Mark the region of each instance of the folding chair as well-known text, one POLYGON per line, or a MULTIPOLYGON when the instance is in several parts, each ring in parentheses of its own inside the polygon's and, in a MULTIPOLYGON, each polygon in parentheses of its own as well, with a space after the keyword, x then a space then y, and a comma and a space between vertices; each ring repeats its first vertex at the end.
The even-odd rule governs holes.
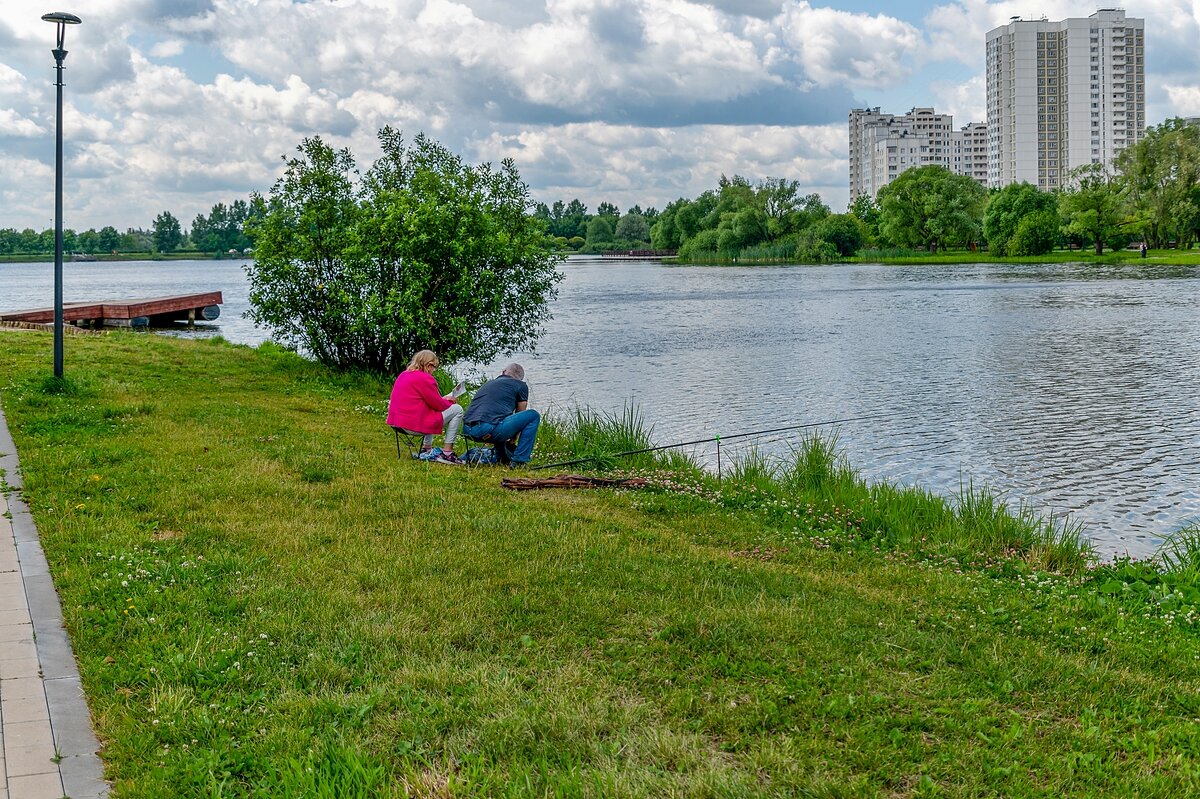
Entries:
POLYGON ((424 434, 416 433, 411 433, 401 428, 391 426, 395 434, 396 446, 398 459, 403 459, 403 454, 401 448, 401 439, 403 436, 410 458, 416 459, 420 453, 424 438, 424 434))

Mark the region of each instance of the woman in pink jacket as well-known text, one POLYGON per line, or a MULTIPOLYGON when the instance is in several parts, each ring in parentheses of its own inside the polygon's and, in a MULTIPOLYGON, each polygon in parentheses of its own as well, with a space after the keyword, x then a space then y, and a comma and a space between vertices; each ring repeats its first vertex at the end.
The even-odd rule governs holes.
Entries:
POLYGON ((462 426, 463 409, 451 396, 441 396, 433 373, 438 365, 437 355, 429 350, 422 350, 415 354, 404 372, 396 379, 391 394, 387 419, 389 425, 410 434, 424 434, 421 458, 430 459, 433 435, 445 429, 444 445, 441 454, 434 459, 442 463, 463 464, 454 451, 454 443, 462 426))

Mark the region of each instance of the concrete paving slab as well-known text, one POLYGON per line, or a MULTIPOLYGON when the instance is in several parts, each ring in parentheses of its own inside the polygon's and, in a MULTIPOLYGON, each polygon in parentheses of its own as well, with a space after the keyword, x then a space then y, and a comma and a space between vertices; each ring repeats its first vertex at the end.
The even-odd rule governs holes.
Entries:
POLYGON ((22 574, 26 581, 35 576, 49 576, 50 572, 48 563, 43 554, 40 544, 37 540, 29 541, 21 541, 17 540, 16 547, 22 574))
POLYGON ((33 640, 12 642, 0 648, 0 661, 37 658, 37 651, 33 640))
POLYGON ((5 751, 14 748, 42 746, 53 748, 53 741, 50 726, 43 722, 22 722, 18 723, 4 723, 4 741, 5 751))
POLYGON ((98 759, 94 756, 72 756, 63 758, 59 764, 59 768, 66 794, 71 799, 101 799, 108 795, 109 786, 103 778, 98 759))
POLYGON ((31 620, 27 608, 20 609, 0 609, 0 625, 23 624, 30 624, 31 620))
POLYGON ((56 770, 53 774, 42 774, 30 776, 20 776, 9 779, 8 786, 12 799, 61 799, 64 795, 63 783, 59 774, 56 770))
POLYGON ((79 677, 47 680, 45 684, 45 692, 53 723, 53 735, 57 752, 64 757, 74 757, 82 755, 95 755, 101 748, 95 735, 79 677))
POLYGON ((40 699, 44 701, 46 696, 43 682, 38 676, 34 675, 8 680, 3 687, 3 691, 0 695, 0 703, 22 699, 40 699))
POLYGON ((15 624, 0 624, 0 646, 10 643, 26 640, 33 641, 33 627, 31 622, 15 624))
POLYGON ((36 657, 27 657, 8 660, 0 659, 0 681, 6 681, 12 679, 26 677, 40 677, 40 665, 36 657))
POLYGON ((11 747, 5 750, 6 766, 6 772, 9 778, 39 774, 58 773, 58 765, 55 761, 56 754, 52 746, 35 746, 31 747, 11 747))
MULTIPOLYGON (((47 703, 44 694, 35 698, 10 699, 6 696, 0 698, 0 711, 5 725, 26 722, 42 721, 49 725, 49 715, 47 703)), ((6 691, 7 686, 3 686, 6 691)))

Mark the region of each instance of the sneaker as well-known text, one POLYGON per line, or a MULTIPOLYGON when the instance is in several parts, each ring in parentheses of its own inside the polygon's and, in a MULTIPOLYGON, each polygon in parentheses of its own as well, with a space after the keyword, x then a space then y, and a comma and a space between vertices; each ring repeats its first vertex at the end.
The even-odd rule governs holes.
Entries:
POLYGON ((435 462, 456 465, 465 465, 464 461, 460 458, 452 451, 443 451, 435 458, 435 462))
POLYGON ((423 450, 415 457, 419 460, 426 461, 435 461, 443 454, 440 448, 435 447, 427 450, 423 450))

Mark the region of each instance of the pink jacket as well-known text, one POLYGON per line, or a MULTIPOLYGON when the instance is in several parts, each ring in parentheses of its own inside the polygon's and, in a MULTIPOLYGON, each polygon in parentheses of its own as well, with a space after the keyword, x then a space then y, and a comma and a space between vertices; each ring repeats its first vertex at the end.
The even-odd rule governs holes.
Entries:
POLYGON ((424 371, 405 371, 398 376, 391 393, 387 418, 388 425, 426 434, 440 433, 443 428, 442 412, 455 403, 441 397, 435 378, 424 371))

